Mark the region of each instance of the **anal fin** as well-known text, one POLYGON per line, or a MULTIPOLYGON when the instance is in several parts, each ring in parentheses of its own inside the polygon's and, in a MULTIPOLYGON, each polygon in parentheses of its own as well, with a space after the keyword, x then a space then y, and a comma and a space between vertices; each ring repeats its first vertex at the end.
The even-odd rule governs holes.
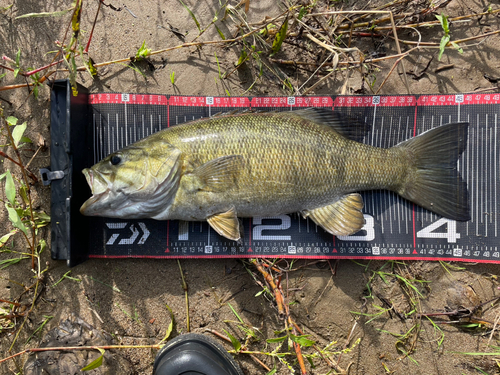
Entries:
POLYGON ((328 232, 336 236, 346 236, 355 233, 361 229, 365 223, 362 211, 363 205, 362 195, 355 193, 344 196, 337 201, 330 205, 310 210, 301 211, 304 217, 310 217, 316 224, 320 226, 328 232))
POLYGON ((240 229, 240 225, 235 208, 234 207, 229 210, 225 212, 218 214, 213 215, 207 218, 209 224, 216 232, 222 236, 231 240, 238 241, 241 239, 240 229))

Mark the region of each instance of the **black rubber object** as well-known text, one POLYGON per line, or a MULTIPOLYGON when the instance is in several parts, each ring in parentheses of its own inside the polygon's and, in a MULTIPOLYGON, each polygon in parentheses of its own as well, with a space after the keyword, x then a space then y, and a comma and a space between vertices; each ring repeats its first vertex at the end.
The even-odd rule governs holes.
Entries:
POLYGON ((203 335, 191 333, 182 335, 169 342, 163 347, 159 351, 155 359, 153 370, 153 375, 243 375, 242 371, 228 352, 219 344, 203 335))

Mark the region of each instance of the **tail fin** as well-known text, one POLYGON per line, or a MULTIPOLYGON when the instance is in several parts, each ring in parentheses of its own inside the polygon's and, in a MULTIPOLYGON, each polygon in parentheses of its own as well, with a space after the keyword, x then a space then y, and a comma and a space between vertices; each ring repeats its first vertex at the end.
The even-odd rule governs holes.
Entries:
POLYGON ((401 187, 398 192, 403 197, 431 211, 450 219, 462 221, 470 220, 470 211, 469 196, 466 183, 461 177, 457 169, 457 160, 466 147, 468 135, 468 122, 460 123, 450 123, 428 131, 416 137, 400 143, 396 147, 405 149, 413 167, 408 174, 407 181, 401 187))

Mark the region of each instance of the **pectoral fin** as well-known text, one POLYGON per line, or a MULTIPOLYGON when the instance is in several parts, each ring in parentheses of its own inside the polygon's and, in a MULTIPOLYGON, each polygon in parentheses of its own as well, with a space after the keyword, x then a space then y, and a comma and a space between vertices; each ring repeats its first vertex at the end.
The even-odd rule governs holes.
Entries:
POLYGON ((238 241, 241 239, 240 226, 236 211, 234 207, 229 210, 223 213, 213 215, 207 218, 209 224, 216 232, 225 237, 231 240, 238 241))
POLYGON ((234 187, 237 185, 237 179, 244 165, 244 158, 240 155, 228 155, 209 161, 193 170, 193 174, 197 176, 201 182, 202 190, 217 192, 224 191, 234 187))
POLYGON ((353 234, 360 230, 365 223, 362 211, 363 205, 362 197, 358 194, 347 194, 334 203, 330 205, 311 210, 306 210, 302 212, 304 217, 310 217, 315 223, 323 228, 328 232, 336 236, 344 236, 353 234))

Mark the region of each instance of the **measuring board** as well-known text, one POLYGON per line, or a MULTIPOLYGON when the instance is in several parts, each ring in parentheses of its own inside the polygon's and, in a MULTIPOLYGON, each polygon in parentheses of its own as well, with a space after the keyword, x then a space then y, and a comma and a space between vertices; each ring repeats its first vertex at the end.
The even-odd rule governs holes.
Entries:
MULTIPOLYGON (((335 237, 298 214, 280 215, 275 217, 244 219, 244 241, 241 245, 221 237, 205 222, 192 222, 88 218, 88 226, 79 226, 88 232, 88 257, 103 258, 135 257, 140 258, 286 257, 332 259, 339 258, 465 260, 480 262, 500 262, 499 221, 498 193, 500 189, 498 176, 499 162, 498 142, 500 94, 480 94, 392 96, 259 97, 202 97, 107 93, 87 95, 88 113, 86 158, 89 166, 121 148, 155 132, 184 122, 234 110, 251 108, 266 111, 289 111, 310 107, 326 107, 371 124, 371 131, 363 138, 363 143, 386 148, 436 127, 451 122, 468 121, 470 125, 467 148, 459 159, 458 168, 468 185, 471 204, 471 221, 458 222, 440 217, 388 191, 374 191, 362 192, 366 224, 361 231, 353 235, 335 237)), ((90 196, 89 188, 81 202, 90 196)))

